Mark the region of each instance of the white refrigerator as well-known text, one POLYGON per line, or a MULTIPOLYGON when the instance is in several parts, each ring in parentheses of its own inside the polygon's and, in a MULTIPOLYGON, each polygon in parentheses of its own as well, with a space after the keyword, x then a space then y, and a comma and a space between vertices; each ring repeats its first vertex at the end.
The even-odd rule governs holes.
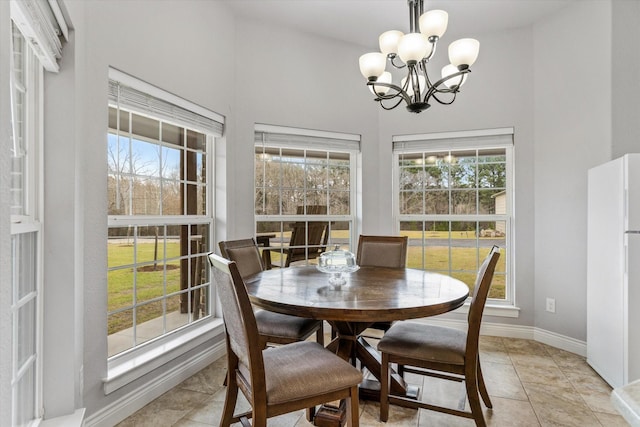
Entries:
POLYGON ((587 362, 613 387, 619 387, 640 378, 640 154, 628 154, 588 170, 588 233, 587 256, 587 362))

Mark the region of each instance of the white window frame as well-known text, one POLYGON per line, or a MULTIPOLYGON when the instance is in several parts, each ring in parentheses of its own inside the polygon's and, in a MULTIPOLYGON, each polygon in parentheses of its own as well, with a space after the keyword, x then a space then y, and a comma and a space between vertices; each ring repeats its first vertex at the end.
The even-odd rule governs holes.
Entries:
MULTIPOLYGON (((359 232, 360 226, 358 219, 358 194, 360 163, 360 135, 337 132, 264 124, 256 123, 254 127, 255 141, 255 147, 269 147, 283 149, 289 149, 334 152, 349 154, 350 184, 350 215, 289 215, 285 214, 263 215, 255 214, 256 210, 254 206, 254 222, 257 231, 257 224, 261 222, 276 222, 313 221, 343 222, 350 223, 349 249, 354 250, 359 232), (266 138, 259 138, 260 134, 266 135, 266 138)), ((326 247, 332 246, 330 234, 326 247)), ((256 190, 256 178, 254 174, 254 195, 256 190)))
POLYGON ((515 263, 514 226, 514 190, 513 155, 514 147, 513 143, 514 127, 491 129, 394 136, 392 140, 393 144, 393 203, 394 221, 396 232, 400 233, 400 223, 404 221, 422 221, 426 220, 447 221, 482 220, 493 221, 497 219, 495 215, 482 216, 477 214, 468 216, 456 215, 400 215, 400 201, 399 162, 403 154, 451 150, 504 148, 506 156, 506 187, 507 199, 506 214, 499 219, 506 221, 507 234, 506 239, 506 280, 505 299, 488 299, 487 304, 486 314, 508 317, 519 317, 519 310, 516 306, 515 263))
MULTIPOLYGON (((34 368, 34 388, 33 393, 34 413, 32 418, 27 425, 37 425, 43 416, 42 355, 43 338, 42 331, 43 302, 42 297, 42 276, 43 262, 42 239, 43 197, 42 190, 43 166, 42 162, 43 142, 43 67, 20 28, 16 25, 17 31, 21 33, 23 38, 23 54, 25 58, 25 67, 23 71, 23 87, 18 89, 24 93, 23 119, 25 123, 24 132, 19 141, 15 139, 13 145, 14 155, 25 159, 22 172, 22 213, 11 215, 11 237, 13 246, 14 239, 31 234, 35 234, 35 259, 30 259, 29 266, 35 270, 33 291, 19 300, 12 299, 11 305, 12 319, 12 377, 11 382, 12 396, 11 416, 13 424, 17 424, 20 410, 16 387, 19 379, 26 373, 27 363, 34 368), (32 331, 35 341, 34 351, 25 364, 18 366, 18 350, 22 334, 19 328, 18 320, 21 308, 30 301, 35 301, 35 317, 32 331)), ((17 253, 12 253, 12 295, 18 295, 18 286, 21 279, 17 274, 17 268, 23 261, 17 253)), ((10 61, 12 70, 15 66, 12 53, 10 61)), ((17 83, 12 76, 12 92, 17 83)), ((13 132, 13 138, 17 138, 17 133, 13 132)), ((14 104, 12 110, 18 107, 14 104)), ((12 20, 14 11, 12 8, 12 20)))
MULTIPOLYGON (((116 81, 140 93, 149 95, 148 99, 138 98, 137 103, 127 105, 126 110, 208 134, 206 159, 207 183, 205 187, 207 198, 206 215, 183 215, 156 217, 133 215, 108 216, 108 227, 121 226, 125 224, 152 225, 151 220, 161 218, 163 223, 172 224, 186 223, 191 224, 205 223, 209 225, 209 241, 214 242, 215 223, 214 204, 215 175, 213 171, 215 155, 215 138, 222 136, 225 120, 222 116, 114 68, 109 68, 109 79, 116 81), (170 105, 175 105, 180 108, 172 109, 170 105), (160 105, 153 102, 160 99, 160 105), (198 124, 199 117, 203 121, 198 124)), ((126 351, 107 358, 108 375, 102 380, 105 394, 111 393, 181 355, 223 333, 223 321, 217 309, 215 290, 210 282, 209 316, 176 329, 126 351)))

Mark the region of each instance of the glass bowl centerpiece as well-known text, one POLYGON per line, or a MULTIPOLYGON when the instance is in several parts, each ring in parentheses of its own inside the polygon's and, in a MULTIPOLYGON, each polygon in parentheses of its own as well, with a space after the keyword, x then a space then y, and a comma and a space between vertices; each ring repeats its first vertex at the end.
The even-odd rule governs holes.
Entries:
POLYGON ((342 250, 339 245, 336 244, 333 250, 324 252, 320 256, 318 262, 317 269, 322 272, 332 274, 329 279, 329 283, 336 286, 342 285, 346 283, 346 279, 341 274, 357 271, 359 268, 356 264, 356 259, 354 254, 346 250, 342 250))

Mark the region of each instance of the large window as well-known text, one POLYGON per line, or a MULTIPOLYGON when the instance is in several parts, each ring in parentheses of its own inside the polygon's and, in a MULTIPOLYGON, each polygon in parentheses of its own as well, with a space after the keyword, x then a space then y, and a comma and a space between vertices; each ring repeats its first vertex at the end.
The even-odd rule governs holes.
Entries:
POLYGON ((397 187, 397 211, 400 233, 409 237, 408 266, 444 273, 462 280, 472 288, 480 264, 492 246, 497 245, 503 249, 488 296, 495 301, 513 302, 513 289, 510 277, 511 269, 512 178, 512 129, 500 129, 490 131, 403 137, 394 139, 397 187))
MULTIPOLYGON (((214 136, 221 135, 222 124, 212 112, 209 116, 190 110, 188 102, 181 100, 182 105, 174 105, 172 96, 154 87, 152 95, 114 79, 110 82, 109 124, 107 149, 108 169, 108 353, 113 356, 168 335, 175 331, 211 317, 211 285, 205 256, 213 250, 212 161, 214 136)), ((113 71, 110 76, 120 77, 135 85, 137 81, 129 76, 113 71)), ((140 82, 143 89, 149 86, 140 82)))
POLYGON ((255 135, 255 205, 257 242, 263 247, 265 262, 277 266, 288 266, 294 263, 316 263, 318 254, 337 244, 348 250, 353 246, 355 215, 356 164, 359 147, 359 136, 328 132, 257 125, 255 135))
POLYGON ((12 129, 11 178, 10 185, 12 226, 11 230, 12 338, 14 345, 14 356, 12 366, 12 425, 32 425, 40 415, 41 398, 39 390, 41 358, 40 322, 41 286, 41 256, 40 252, 41 230, 39 207, 40 146, 39 132, 41 108, 40 96, 42 73, 42 67, 20 30, 12 24, 12 58, 11 95, 12 129))

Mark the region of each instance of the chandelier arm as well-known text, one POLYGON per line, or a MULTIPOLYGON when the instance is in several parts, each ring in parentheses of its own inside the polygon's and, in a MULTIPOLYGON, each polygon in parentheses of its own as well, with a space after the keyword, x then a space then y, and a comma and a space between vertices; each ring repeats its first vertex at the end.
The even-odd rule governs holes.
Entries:
POLYGON ((397 107, 403 100, 402 98, 399 98, 397 102, 392 106, 388 107, 383 104, 383 99, 380 99, 379 102, 380 106, 385 110, 391 110, 397 107))
POLYGON ((397 59, 397 55, 395 54, 388 54, 388 57, 389 61, 394 68, 399 69, 405 68, 407 65, 405 64, 397 65, 395 62, 396 57, 397 59))
POLYGON ((428 56, 427 56, 422 60, 426 62, 427 62, 435 55, 437 44, 439 37, 435 36, 431 36, 429 37, 429 41, 431 44, 431 51, 428 56))
POLYGON ((404 100, 407 104, 411 104, 412 102, 406 91, 406 82, 404 89, 398 86, 391 83, 385 83, 367 82, 367 86, 380 86, 389 88, 395 91, 395 93, 390 95, 384 94, 375 93, 377 101, 382 100, 387 100, 395 98, 400 98, 400 101, 404 100))
POLYGON ((445 102, 441 100, 437 97, 435 92, 433 93, 432 93, 431 97, 437 101, 439 103, 443 105, 449 105, 453 103, 455 101, 457 93, 459 93, 456 91, 450 92, 453 93, 452 99, 448 102, 445 102))
POLYGON ((419 72, 418 67, 413 66, 410 70, 410 74, 407 79, 406 83, 410 83, 408 82, 411 81, 411 86, 412 86, 414 102, 420 102, 420 95, 422 92, 420 85, 419 78, 419 72), (410 77, 412 74, 416 78, 410 77))
POLYGON ((427 61, 428 60, 424 59, 419 63, 422 71, 424 75, 426 84, 426 89, 430 90, 433 86, 429 77, 427 70, 427 61))
POLYGON ((424 102, 427 102, 433 96, 440 104, 449 105, 454 101, 448 102, 443 102, 434 95, 437 93, 441 94, 444 93, 453 93, 454 95, 453 99, 455 100, 455 94, 459 93, 460 86, 456 85, 451 88, 444 89, 439 87, 445 82, 450 79, 461 76, 470 72, 470 70, 466 69, 450 75, 437 81, 432 85, 430 85, 428 90, 425 94, 424 98, 424 102))

